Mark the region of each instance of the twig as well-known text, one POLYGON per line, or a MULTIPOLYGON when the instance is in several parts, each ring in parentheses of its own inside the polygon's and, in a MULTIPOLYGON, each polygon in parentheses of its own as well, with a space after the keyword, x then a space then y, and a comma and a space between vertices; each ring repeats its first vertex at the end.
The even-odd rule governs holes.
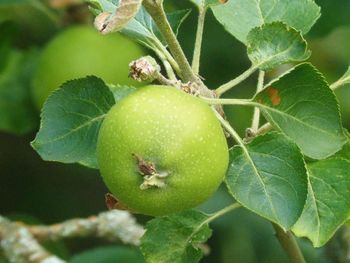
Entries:
POLYGON ((162 60, 162 62, 168 77, 171 80, 175 80, 173 81, 177 80, 176 76, 172 68, 170 62, 169 64, 168 60, 162 60))
POLYGON ((0 216, 0 247, 3 251, 7 259, 12 263, 64 263, 66 262, 56 256, 52 255, 41 246, 32 235, 27 228, 19 225, 15 223, 12 223, 8 220, 0 216))
POLYGON ((194 73, 197 74, 199 73, 200 61, 201 52, 203 36, 205 20, 207 9, 206 5, 205 7, 199 8, 198 10, 199 14, 198 15, 198 21, 197 26, 196 39, 194 49, 193 57, 192 62, 192 68, 194 73))
POLYGON ((219 97, 224 93, 242 82, 243 81, 245 80, 256 71, 257 67, 255 66, 253 66, 251 67, 243 73, 234 79, 222 85, 218 88, 215 91, 218 97, 219 97))
POLYGON ((189 82, 196 83, 199 87, 200 95, 211 98, 215 97, 214 92, 207 88, 199 77, 193 71, 177 39, 175 34, 172 29, 166 16, 163 5, 163 1, 159 0, 144 0, 143 4, 147 11, 151 16, 156 24, 159 30, 167 42, 169 48, 175 60, 179 66, 180 70, 179 75, 184 83, 189 82))
MULTIPOLYGON (((260 120, 260 109, 257 107, 254 108, 254 113, 252 121, 252 127, 251 125, 252 130, 256 132, 259 128, 260 120)), ((264 81, 265 72, 261 70, 260 69, 259 74, 257 88, 256 93, 258 93, 263 89, 264 81)))
POLYGON ((276 232, 276 236, 289 258, 291 262, 292 263, 306 263, 306 262, 298 245, 294 237, 291 232, 288 231, 286 232, 276 224, 272 224, 276 232))
POLYGON ((170 50, 175 59, 179 65, 181 70, 182 76, 184 81, 194 81, 196 78, 186 57, 168 21, 164 10, 162 1, 144 0, 143 3, 148 13, 150 14, 157 25, 160 31, 166 40, 168 44, 170 50))
POLYGON ((350 77, 343 77, 341 78, 332 84, 331 83, 330 88, 334 91, 339 88, 344 86, 345 85, 350 81, 350 77))
POLYGON ((269 122, 267 123, 266 123, 257 130, 253 130, 252 128, 247 128, 246 131, 246 137, 244 138, 244 142, 248 143, 250 142, 257 137, 257 136, 262 135, 268 132, 273 129, 273 127, 269 122))

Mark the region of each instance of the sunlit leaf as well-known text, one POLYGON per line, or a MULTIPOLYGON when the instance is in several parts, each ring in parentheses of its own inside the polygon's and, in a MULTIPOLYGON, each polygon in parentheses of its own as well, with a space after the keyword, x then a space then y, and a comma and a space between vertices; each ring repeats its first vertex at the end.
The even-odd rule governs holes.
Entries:
POLYGON ((304 154, 315 159, 324 159, 340 150, 345 143, 345 139, 339 109, 335 95, 329 87, 324 78, 311 64, 305 63, 296 67, 278 79, 273 81, 265 86, 265 89, 255 96, 254 100, 261 109, 264 115, 276 128, 280 130, 297 143, 304 154))
POLYGON ((41 127, 32 145, 42 158, 49 161, 57 161, 65 163, 79 163, 89 167, 97 168, 97 163, 95 154, 98 134, 102 121, 109 110, 115 103, 114 96, 102 80, 96 77, 87 77, 82 79, 74 80, 65 83, 50 96, 44 105, 41 116, 41 127))
POLYGON ((217 20, 223 25, 225 29, 243 43, 246 43, 248 33, 254 28, 262 25, 268 23, 279 21, 283 22, 301 32, 304 34, 308 32, 320 16, 320 9, 313 0, 277 0, 273 1, 269 0, 229 0, 226 4, 213 6, 212 9, 217 20))
POLYGON ((253 64, 253 66, 258 67, 263 70, 269 70, 286 63, 291 62, 302 61, 306 59, 310 56, 310 51, 308 51, 306 42, 298 31, 280 22, 275 22, 270 24, 265 24, 250 31, 247 38, 247 45, 248 55, 253 64))

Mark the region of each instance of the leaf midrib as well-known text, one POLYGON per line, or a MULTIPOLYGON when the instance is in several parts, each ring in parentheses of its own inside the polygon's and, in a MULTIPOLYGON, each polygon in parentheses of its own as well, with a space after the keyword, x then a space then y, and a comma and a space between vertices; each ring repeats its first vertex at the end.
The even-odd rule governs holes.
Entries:
POLYGON ((269 195, 268 195, 264 180, 263 179, 258 170, 253 160, 250 155, 248 150, 246 146, 242 145, 238 146, 242 149, 248 160, 251 164, 256 175, 256 176, 260 182, 260 183, 263 187, 263 189, 268 201, 272 212, 274 216, 277 221, 280 221, 278 217, 275 209, 269 195))
POLYGON ((66 133, 51 140, 45 141, 41 141, 40 144, 44 144, 51 143, 58 141, 65 138, 73 133, 74 133, 90 125, 99 120, 104 118, 106 115, 107 114, 103 114, 93 118, 86 122, 78 126, 66 133))
POLYGON ((318 131, 327 135, 335 139, 339 139, 344 136, 339 136, 329 132, 325 130, 323 130, 315 126, 309 125, 311 124, 306 123, 301 120, 297 118, 292 115, 286 113, 282 111, 256 102, 253 102, 254 106, 260 107, 266 110, 271 111, 278 114, 282 115, 284 118, 288 118, 293 120, 301 124, 302 125, 314 130, 318 131))

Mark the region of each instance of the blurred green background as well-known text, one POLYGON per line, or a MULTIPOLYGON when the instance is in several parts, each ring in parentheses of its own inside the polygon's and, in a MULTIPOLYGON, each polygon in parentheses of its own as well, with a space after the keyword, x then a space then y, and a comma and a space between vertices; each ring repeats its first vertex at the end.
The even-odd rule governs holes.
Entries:
MULTIPOLYGON (((37 1, 0 0, 0 96, 19 96, 17 105, 12 105, 13 112, 18 114, 18 118, 26 118, 27 122, 23 123, 21 128, 30 132, 20 135, 14 135, 9 132, 0 132, 0 214, 29 222, 54 223, 74 217, 85 217, 105 210, 104 195, 107 191, 97 171, 85 168, 78 165, 66 165, 42 161, 29 144, 38 128, 38 113, 30 96, 31 79, 42 50, 59 32, 76 24, 89 24, 92 28, 92 19, 86 6, 77 4, 69 7, 53 8, 48 11, 37 5, 37 1)), ((247 211, 242 209, 217 220, 213 224, 214 233, 209 242, 211 253, 201 262, 224 263, 283 263, 288 261, 273 234, 273 229, 269 223, 247 211)), ((322 17, 306 37, 313 53, 310 61, 322 72, 330 83, 340 77, 346 70, 350 62, 350 0, 320 0, 316 1, 322 8, 322 17)), ((225 31, 209 11, 205 27, 204 40, 200 73, 209 87, 214 88, 238 75, 249 67, 249 63, 244 46, 225 31)), ((48 244, 48 248, 68 260, 74 255, 98 247, 104 247, 104 250, 95 250, 84 256, 72 258, 71 262, 139 262, 140 258, 128 249, 113 247, 118 245, 95 239, 73 239, 53 244, 48 244)), ((313 249, 307 240, 299 240, 308 261, 312 263, 350 262, 340 261, 334 250, 339 241, 335 238, 329 245, 321 249, 313 249)), ((187 56, 191 58, 196 27, 196 12, 194 9, 181 28, 179 38, 187 56)), ((227 116, 234 127, 242 134, 250 124, 252 111, 238 107, 224 108, 227 116)), ((345 127, 350 128, 350 87, 344 87, 337 91, 345 127)), ((203 211, 214 211, 232 201, 222 186, 213 198, 200 207, 203 211)), ((248 98, 253 94, 257 76, 255 75, 226 96, 248 98)), ((165 0, 168 10, 193 8, 191 4, 184 0, 165 0)), ((272 72, 266 77, 272 79, 276 73, 272 72)), ((139 217, 140 222, 145 222, 147 218, 139 217)), ((42 2, 46 7, 51 5, 47 2, 42 2)))

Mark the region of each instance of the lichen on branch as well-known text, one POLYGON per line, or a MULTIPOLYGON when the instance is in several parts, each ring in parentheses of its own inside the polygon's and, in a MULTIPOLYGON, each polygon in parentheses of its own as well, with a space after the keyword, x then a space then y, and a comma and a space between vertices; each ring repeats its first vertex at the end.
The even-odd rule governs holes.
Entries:
POLYGON ((120 241, 126 244, 138 246, 145 231, 143 227, 137 223, 135 218, 128 211, 112 210, 110 211, 101 213, 96 216, 92 216, 85 219, 73 219, 60 223, 48 226, 42 225, 26 225, 20 222, 12 222, 4 217, 0 216, 0 249, 11 263, 64 263, 64 261, 45 250, 39 243, 40 241, 51 240, 57 240, 76 237, 96 237, 105 239, 111 241, 120 241))
POLYGON ((0 247, 7 259, 12 263, 66 263, 56 256, 52 255, 41 246, 26 227, 19 225, 21 224, 13 223, 5 218, 0 216, 0 247))

